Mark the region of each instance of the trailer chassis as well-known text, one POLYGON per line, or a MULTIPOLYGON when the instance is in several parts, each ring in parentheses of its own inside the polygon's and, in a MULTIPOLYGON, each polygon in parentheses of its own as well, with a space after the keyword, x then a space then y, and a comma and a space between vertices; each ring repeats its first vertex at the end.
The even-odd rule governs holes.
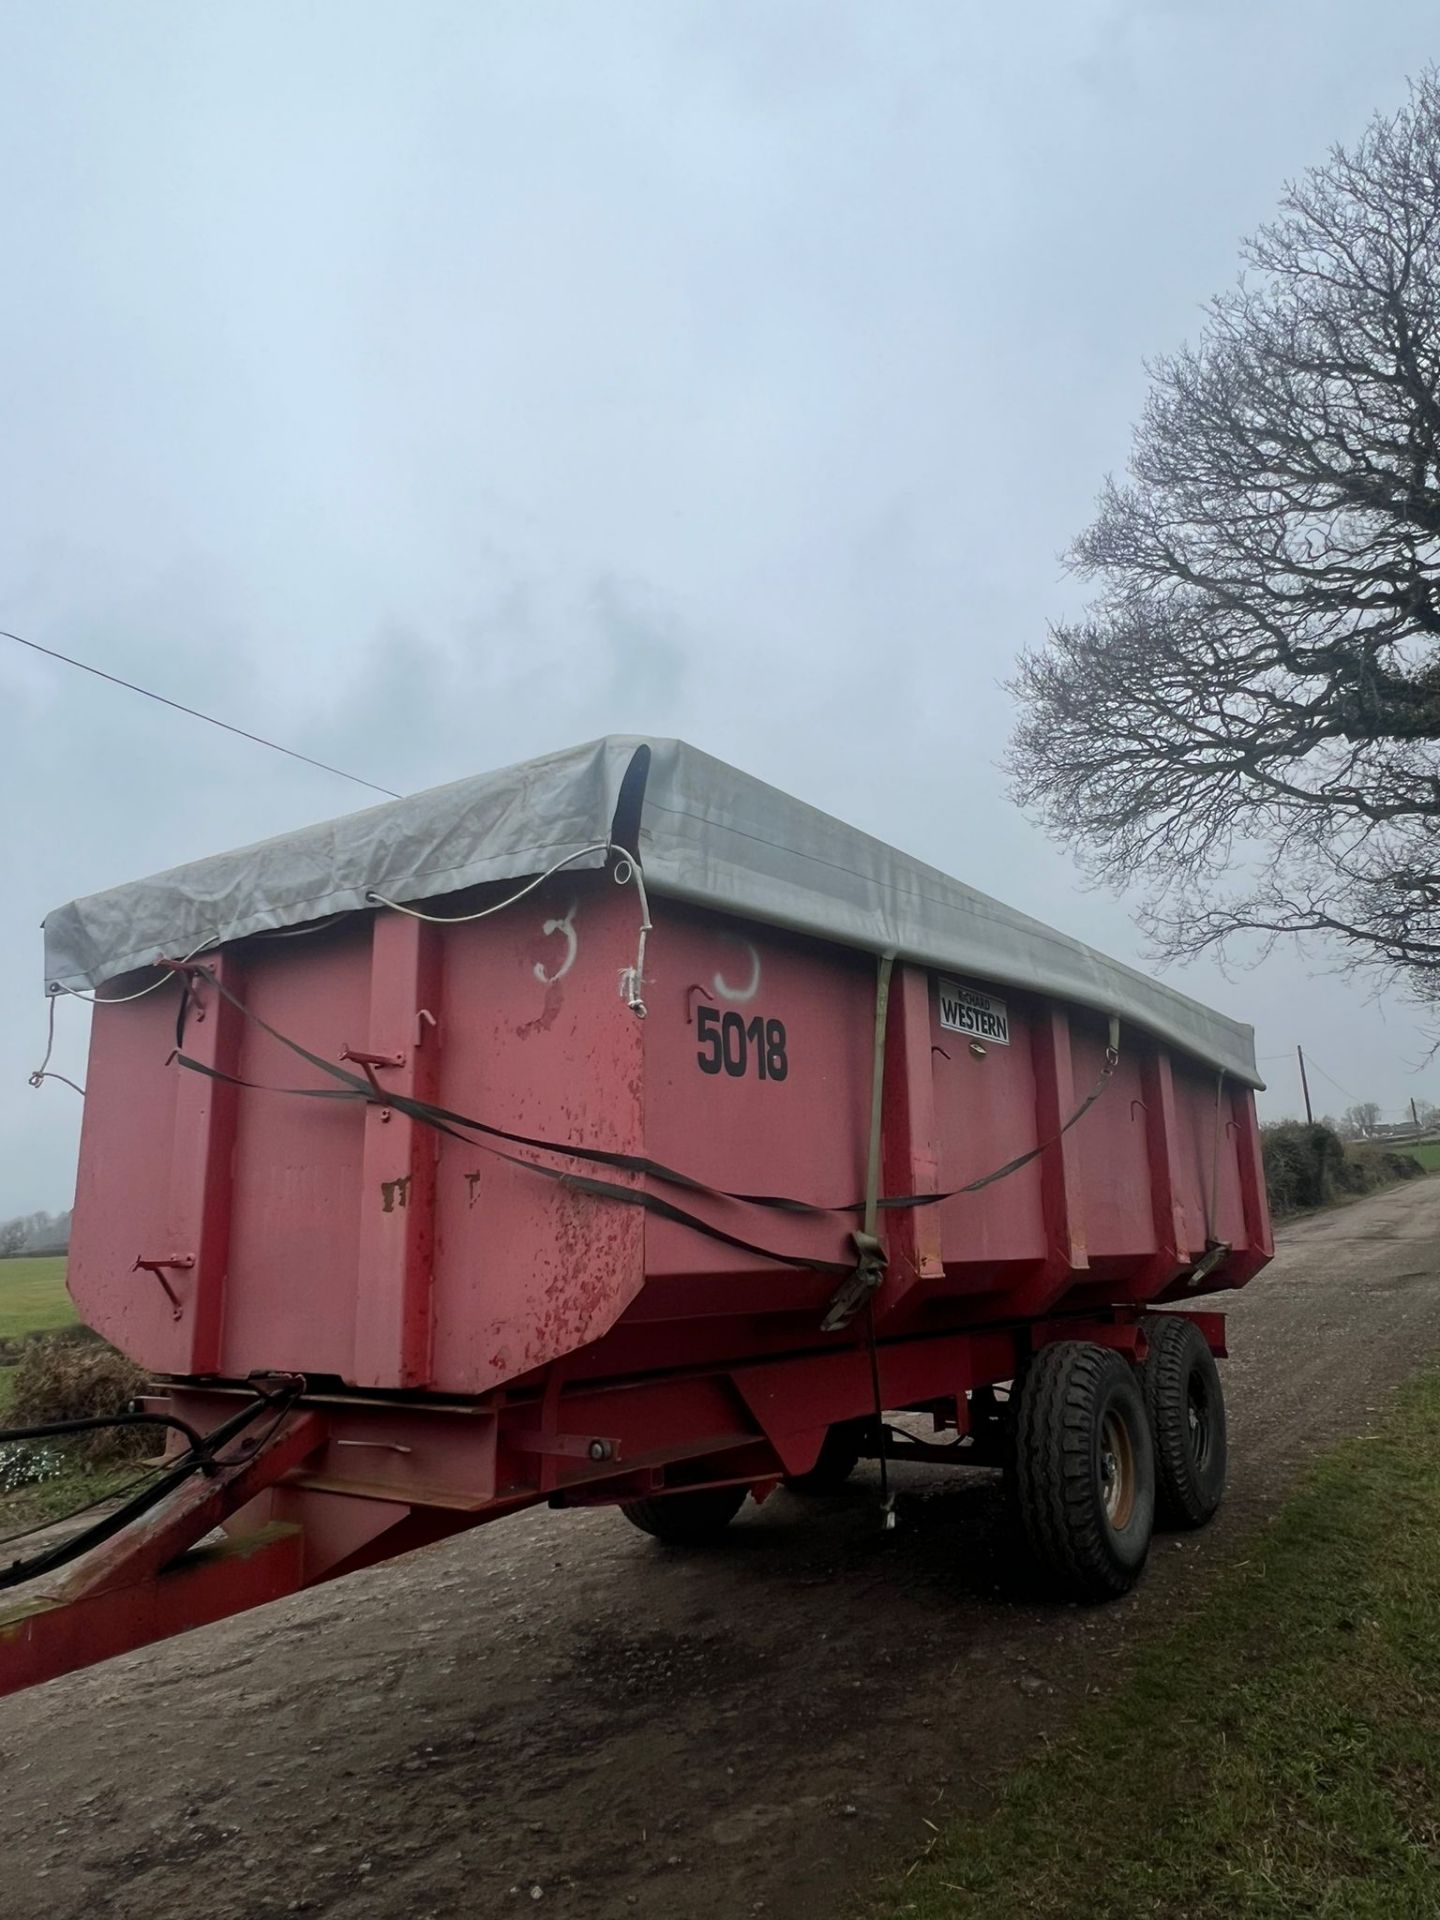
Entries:
MULTIPOLYGON (((878 1341, 872 1353, 863 1342, 613 1379, 568 1378, 557 1363, 536 1383, 471 1400, 358 1393, 317 1383, 166 1381, 136 1409, 173 1435, 153 1474, 161 1492, 67 1537, 56 1537, 0 1581, 0 1690, 8 1693, 295 1592, 527 1506, 643 1505, 733 1487, 764 1499, 779 1482, 812 1474, 831 1429, 848 1422, 857 1430, 859 1455, 884 1448, 890 1462, 969 1466, 1002 1464, 1012 1415, 994 1391, 1038 1366, 1048 1347, 1118 1356, 1138 1367, 1147 1357, 1146 1317, 1138 1306, 1115 1310, 878 1341), (929 1414, 935 1431, 955 1436, 943 1445, 882 1427, 883 1414, 929 1414)), ((1190 1321, 1211 1355, 1225 1354, 1223 1315, 1186 1312, 1165 1317, 1190 1321)))

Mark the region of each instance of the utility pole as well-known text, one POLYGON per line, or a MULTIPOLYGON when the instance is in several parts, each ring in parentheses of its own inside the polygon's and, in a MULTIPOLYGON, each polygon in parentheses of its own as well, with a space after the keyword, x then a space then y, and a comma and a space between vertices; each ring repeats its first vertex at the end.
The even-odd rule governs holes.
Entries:
POLYGON ((1412 1119, 1412 1123, 1418 1132, 1419 1127, 1417 1107, 1413 1095, 1410 1100, 1410 1108, 1412 1119))
POLYGON ((1307 1119, 1307 1123, 1313 1124, 1313 1113, 1303 1053, 1303 1049, 1297 1044, 1297 1057, 1307 1119))

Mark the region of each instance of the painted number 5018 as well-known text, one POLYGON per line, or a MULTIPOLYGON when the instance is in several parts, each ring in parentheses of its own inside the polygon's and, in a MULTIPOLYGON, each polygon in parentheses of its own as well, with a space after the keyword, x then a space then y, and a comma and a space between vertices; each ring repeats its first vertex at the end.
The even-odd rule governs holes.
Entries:
POLYGON ((753 1069, 760 1080, 784 1081, 788 1074, 785 1026, 781 1020, 757 1015, 747 1023, 740 1013, 729 1010, 722 1015, 714 1006, 700 1007, 697 1017, 697 1033, 702 1044, 696 1056, 701 1071, 715 1076, 722 1072, 738 1079, 753 1069))

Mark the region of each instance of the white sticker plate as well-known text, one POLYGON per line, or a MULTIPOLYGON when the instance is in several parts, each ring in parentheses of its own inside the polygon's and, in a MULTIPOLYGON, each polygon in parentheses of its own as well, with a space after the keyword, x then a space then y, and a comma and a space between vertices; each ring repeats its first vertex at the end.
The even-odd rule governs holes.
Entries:
POLYGON ((938 985, 940 1024, 943 1029, 964 1034, 973 1039, 1004 1045, 1010 1045, 1009 1022, 1006 1003, 994 996, 957 982, 940 979, 938 985))

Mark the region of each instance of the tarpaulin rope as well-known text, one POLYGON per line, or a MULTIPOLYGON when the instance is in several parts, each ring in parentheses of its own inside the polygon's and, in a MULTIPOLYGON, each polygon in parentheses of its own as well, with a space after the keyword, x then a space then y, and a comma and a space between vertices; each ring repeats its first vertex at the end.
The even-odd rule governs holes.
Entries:
POLYGON ((647 939, 653 930, 643 869, 637 856, 612 839, 589 844, 557 862, 503 900, 475 911, 454 915, 436 915, 395 901, 370 888, 364 896, 371 905, 380 905, 427 924, 443 926, 467 924, 493 916, 520 902, 555 874, 594 853, 603 851, 615 857, 611 875, 618 886, 635 885, 641 910, 635 965, 621 971, 621 991, 630 1010, 642 1019, 648 1016, 643 996, 644 971, 647 939))
POLYGON ((56 1080, 70 1087, 84 1098, 85 1088, 61 1073, 51 1071, 49 1065, 55 1048, 56 998, 52 995, 49 999, 49 1017, 46 1049, 40 1066, 28 1076, 28 1084, 37 1091, 48 1080, 56 1080))

